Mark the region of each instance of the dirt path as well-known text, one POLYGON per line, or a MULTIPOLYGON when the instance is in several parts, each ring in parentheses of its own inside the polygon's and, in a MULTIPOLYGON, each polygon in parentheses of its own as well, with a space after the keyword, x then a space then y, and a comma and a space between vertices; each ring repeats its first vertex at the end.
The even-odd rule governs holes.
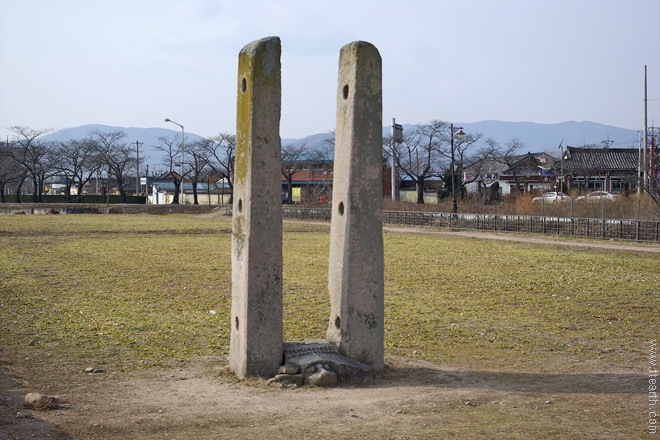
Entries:
MULTIPOLYGON (((547 236, 542 236, 522 234, 467 231, 443 231, 426 227, 396 226, 384 225, 382 231, 392 233, 407 233, 456 237, 481 239, 486 240, 505 241, 544 245, 584 248, 606 250, 648 253, 660 254, 660 244, 655 244, 637 243, 597 240, 579 239, 570 239, 547 236)), ((302 221, 285 219, 285 223, 316 225, 322 225, 329 226, 330 222, 312 221, 302 221)))
POLYGON ((642 398, 639 386, 646 377, 633 371, 602 373, 565 374, 475 371, 450 369, 424 361, 389 356, 386 360, 388 368, 373 384, 366 386, 344 386, 328 389, 306 387, 291 389, 270 386, 260 379, 238 382, 225 372, 223 358, 204 358, 188 360, 185 365, 167 369, 157 368, 127 373, 113 372, 91 375, 59 385, 63 397, 72 404, 70 408, 45 412, 31 411, 35 418, 12 418, 7 412, 23 411, 19 401, 26 390, 39 384, 31 383, 20 389, 23 381, 18 380, 11 389, 10 376, 4 375, 3 387, 10 385, 9 391, 3 394, 0 439, 189 439, 193 438, 216 439, 394 439, 469 438, 482 439, 549 438, 594 439, 634 438, 641 427, 633 422, 639 419, 634 401, 642 398))

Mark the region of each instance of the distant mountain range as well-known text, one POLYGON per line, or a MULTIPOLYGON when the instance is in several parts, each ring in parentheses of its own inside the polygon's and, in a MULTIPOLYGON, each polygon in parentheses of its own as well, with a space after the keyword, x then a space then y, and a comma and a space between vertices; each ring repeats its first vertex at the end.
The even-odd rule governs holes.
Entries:
MULTIPOLYGON (((532 152, 548 151, 554 149, 558 149, 559 144, 577 147, 592 144, 605 146, 604 142, 609 142, 609 147, 618 148, 636 147, 638 142, 638 131, 590 122, 566 122, 554 124, 542 124, 526 122, 482 121, 473 123, 459 123, 454 126, 461 126, 466 133, 482 133, 482 141, 492 138, 502 145, 514 138, 519 139, 524 144, 527 151, 532 152)), ((327 133, 312 135, 298 139, 282 139, 282 144, 292 143, 297 145, 304 143, 311 146, 319 146, 333 135, 327 133)), ((414 124, 403 124, 404 132, 414 129, 414 124)), ((390 135, 391 128, 386 125, 383 129, 383 135, 390 135)))
MULTIPOLYGON (((454 124, 462 127, 466 133, 482 133, 482 139, 492 138, 502 145, 514 138, 519 139, 525 146, 525 151, 536 152, 542 151, 551 152, 557 150, 560 143, 564 146, 581 146, 591 144, 603 146, 607 143, 613 148, 637 147, 639 136, 637 131, 591 122, 566 122, 554 124, 542 124, 525 122, 480 121, 482 122, 454 124)), ((158 137, 180 135, 181 131, 164 128, 155 128, 117 127, 95 124, 61 129, 43 136, 43 140, 60 141, 85 138, 92 130, 108 131, 121 130, 128 134, 124 141, 133 143, 137 141, 142 143, 141 155, 147 163, 157 166, 162 162, 162 154, 153 148, 159 144, 158 137)), ((283 145, 292 144, 298 145, 303 143, 313 148, 322 147, 332 136, 331 132, 315 134, 296 139, 286 138, 281 140, 283 145)), ((203 138, 193 133, 185 133, 186 141, 198 140, 203 138)), ((403 124, 404 132, 414 128, 413 124, 403 124)), ((390 126, 384 126, 383 135, 390 135, 390 126)))
MULTIPOLYGON (((134 143, 137 141, 144 144, 148 149, 160 144, 158 137, 168 137, 174 135, 181 135, 181 131, 172 129, 162 128, 155 128, 119 127, 96 124, 89 124, 76 127, 60 129, 51 133, 44 135, 43 138, 50 141, 65 141, 73 139, 81 139, 86 137, 93 131, 97 130, 103 132, 108 132, 120 130, 126 133, 125 141, 134 143)), ((203 139, 202 137, 195 134, 185 132, 185 142, 203 139)))

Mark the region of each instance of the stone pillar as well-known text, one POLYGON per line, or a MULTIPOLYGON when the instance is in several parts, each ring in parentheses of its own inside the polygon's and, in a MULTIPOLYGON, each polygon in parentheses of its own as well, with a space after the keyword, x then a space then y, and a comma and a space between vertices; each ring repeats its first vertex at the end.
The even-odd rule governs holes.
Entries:
POLYGON ((377 49, 368 42, 357 41, 342 47, 340 54, 335 142, 335 151, 329 271, 329 290, 331 302, 331 312, 327 338, 337 345, 342 354, 379 370, 384 367, 384 267, 382 228, 382 78, 381 58, 377 49))
POLYGON ((229 367, 238 377, 257 376, 272 377, 277 373, 283 354, 282 299, 282 228, 281 205, 281 141, 279 131, 281 107, 281 45, 279 37, 269 37, 246 45, 239 54, 235 175, 233 212, 232 241, 232 288, 231 331, 229 367))

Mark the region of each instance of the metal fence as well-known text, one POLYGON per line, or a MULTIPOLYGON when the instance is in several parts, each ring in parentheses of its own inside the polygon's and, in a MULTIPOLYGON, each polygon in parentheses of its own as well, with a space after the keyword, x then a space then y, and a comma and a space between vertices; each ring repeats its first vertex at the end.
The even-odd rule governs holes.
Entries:
MULTIPOLYGON (((581 238, 660 243, 660 222, 629 219, 610 219, 511 215, 489 214, 462 214, 402 211, 383 211, 383 223, 404 225, 433 227, 459 231, 484 231, 526 233, 581 238)), ((312 220, 329 221, 331 217, 331 208, 308 208, 284 206, 282 212, 284 218, 303 220, 312 220)), ((227 214, 231 215, 231 206, 227 206, 227 214)))
POLYGON ((651 221, 616 219, 578 218, 488 214, 461 214, 418 212, 406 212, 384 211, 383 216, 383 223, 427 226, 462 231, 484 231, 525 233, 551 235, 568 237, 646 242, 660 243, 660 221, 651 221))

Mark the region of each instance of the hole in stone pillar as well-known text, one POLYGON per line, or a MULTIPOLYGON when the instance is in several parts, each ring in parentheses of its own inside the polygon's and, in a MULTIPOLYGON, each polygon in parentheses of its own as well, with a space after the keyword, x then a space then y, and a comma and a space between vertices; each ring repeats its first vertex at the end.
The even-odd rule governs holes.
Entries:
POLYGON ((344 213, 344 206, 343 202, 340 202, 338 207, 338 211, 340 215, 343 215, 344 213))
POLYGON ((241 89, 242 93, 245 93, 247 88, 247 83, 246 78, 243 78, 242 81, 241 89))
POLYGON ((235 328, 238 332, 239 328, 239 318, 237 317, 235 317, 235 328))
POLYGON ((349 90, 349 86, 347 85, 345 85, 343 89, 343 98, 345 101, 348 97, 349 90))
POLYGON ((239 199, 238 204, 238 212, 241 213, 242 211, 242 199, 239 199))
POLYGON ((340 329, 341 325, 341 320, 339 316, 337 316, 335 320, 335 327, 338 329, 340 329))

